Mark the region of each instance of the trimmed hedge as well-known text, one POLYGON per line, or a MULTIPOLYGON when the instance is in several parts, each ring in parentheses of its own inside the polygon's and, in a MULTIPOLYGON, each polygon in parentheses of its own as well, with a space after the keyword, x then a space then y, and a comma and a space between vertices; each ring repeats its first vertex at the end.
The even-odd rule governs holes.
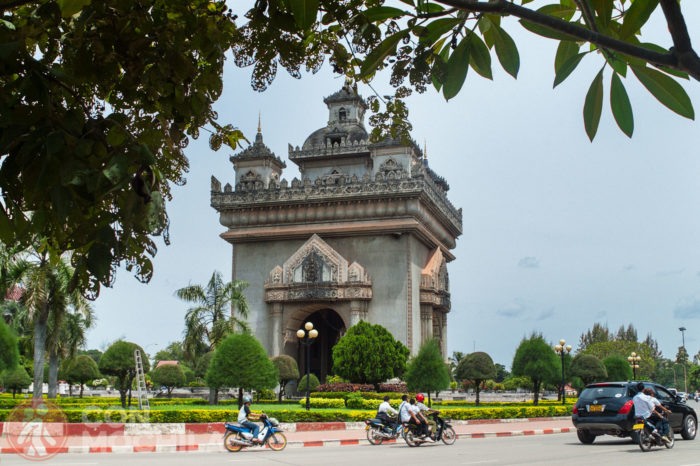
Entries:
MULTIPOLYGON (((319 409, 336 408, 345 408, 346 404, 345 400, 334 398, 309 398, 310 407, 319 409)), ((306 406, 306 399, 304 398, 298 401, 301 406, 306 406)))
MULTIPOLYGON (((315 392, 311 395, 315 398, 335 398, 348 399, 348 397, 357 396, 367 400, 383 400, 384 396, 389 396, 393 400, 400 400, 404 393, 398 392, 385 392, 381 393, 373 392, 315 392)), ((415 395, 409 394, 409 397, 415 395)))
MULTIPOLYGON (((222 422, 236 419, 238 410, 228 409, 215 410, 189 409, 145 412, 137 410, 110 409, 98 410, 67 409, 63 411, 70 423, 88 422, 141 423, 145 422, 160 423, 193 423, 222 422)), ((440 411, 444 418, 461 420, 474 419, 524 418, 539 417, 566 416, 573 414, 570 406, 531 406, 529 407, 505 407, 454 409, 444 409, 440 411)), ((355 410, 345 409, 316 411, 294 410, 281 410, 271 409, 266 411, 266 415, 277 418, 280 422, 328 422, 333 421, 344 422, 361 421, 375 416, 377 410, 355 410)), ((5 421, 11 410, 0 410, 0 421, 5 421)))

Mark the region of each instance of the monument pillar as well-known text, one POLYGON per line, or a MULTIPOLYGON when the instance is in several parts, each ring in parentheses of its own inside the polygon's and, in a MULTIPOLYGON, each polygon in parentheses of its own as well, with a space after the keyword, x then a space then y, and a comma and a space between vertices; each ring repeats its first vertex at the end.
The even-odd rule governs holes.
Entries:
POLYGON ((354 326, 356 324, 361 320, 366 320, 367 316, 366 305, 363 301, 357 300, 351 300, 350 303, 350 326, 354 326))
POLYGON ((423 344, 428 340, 433 337, 433 310, 431 305, 425 304, 421 304, 420 317, 421 315, 421 344, 423 344))
POLYGON ((273 357, 282 354, 282 327, 283 305, 284 304, 277 302, 271 304, 269 315, 271 324, 270 329, 270 339, 272 354, 273 357))

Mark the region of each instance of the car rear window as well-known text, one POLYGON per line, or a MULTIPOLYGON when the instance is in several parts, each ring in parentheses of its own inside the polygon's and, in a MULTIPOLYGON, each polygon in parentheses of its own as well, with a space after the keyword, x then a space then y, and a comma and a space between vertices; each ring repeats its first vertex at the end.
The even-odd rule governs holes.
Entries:
POLYGON ((625 396, 627 392, 627 388, 623 386, 598 386, 596 387, 590 387, 583 390, 579 397, 579 400, 585 400, 583 401, 605 398, 619 398, 625 396))

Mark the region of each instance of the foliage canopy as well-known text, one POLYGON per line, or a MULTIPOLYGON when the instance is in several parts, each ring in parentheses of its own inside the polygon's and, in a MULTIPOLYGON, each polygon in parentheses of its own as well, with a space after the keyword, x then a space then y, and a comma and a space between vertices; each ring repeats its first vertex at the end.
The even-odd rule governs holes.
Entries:
POLYGON ((279 355, 270 359, 277 370, 280 389, 278 399, 281 401, 285 393, 285 387, 288 382, 299 379, 299 374, 300 376, 298 365, 295 359, 287 355, 279 355))
POLYGON ((551 346, 545 342, 541 335, 534 334, 529 338, 523 339, 516 350, 512 366, 512 374, 516 376, 526 376, 532 379, 534 395, 534 404, 537 405, 539 400, 539 392, 543 382, 556 382, 559 374, 557 370, 558 364, 557 358, 555 353, 551 346))
POLYGON ((461 380, 469 380, 474 382, 476 393, 476 405, 479 405, 479 396, 482 383, 489 379, 494 379, 496 376, 496 369, 492 359, 486 352, 474 352, 467 355, 459 361, 456 370, 456 377, 461 380))
POLYGON ((405 369, 409 351, 400 341, 395 340, 389 331, 380 325, 373 325, 364 321, 361 321, 349 328, 346 333, 333 348, 333 372, 353 383, 372 384, 377 385, 385 380, 401 376, 405 369))
POLYGON ((152 371, 150 375, 153 382, 158 385, 166 387, 168 397, 170 397, 173 389, 175 388, 184 386, 186 382, 186 378, 182 367, 178 364, 163 364, 152 371))
POLYGON ((449 367, 445 362, 442 356, 439 344, 435 339, 430 339, 421 346, 417 355, 409 360, 404 376, 405 381, 409 390, 414 391, 420 391, 428 393, 435 392, 448 388, 450 382, 449 367))
POLYGON ((575 356, 571 364, 570 373, 573 376, 579 377, 586 385, 593 382, 606 380, 608 376, 606 368, 602 361, 594 356, 582 353, 575 356))
POLYGON ((130 388, 133 380, 136 374, 134 352, 137 348, 141 352, 144 372, 150 371, 150 365, 148 358, 144 357, 145 353, 141 347, 134 343, 118 340, 111 345, 100 358, 99 369, 102 374, 115 376, 116 379, 114 385, 119 391, 122 407, 126 407, 126 395, 130 388))

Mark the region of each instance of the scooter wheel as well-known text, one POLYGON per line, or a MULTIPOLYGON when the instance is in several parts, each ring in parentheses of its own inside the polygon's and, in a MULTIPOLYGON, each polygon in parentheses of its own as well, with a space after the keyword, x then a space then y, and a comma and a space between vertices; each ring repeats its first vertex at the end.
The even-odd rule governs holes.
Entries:
POLYGON ((370 444, 375 445, 381 445, 384 439, 380 436, 377 428, 371 428, 367 430, 367 438, 370 444))
POLYGON ((287 440, 284 434, 280 432, 275 432, 267 439, 267 444, 272 450, 277 451, 283 450, 287 444, 287 440))
POLYGON ((455 443, 457 437, 456 433, 452 427, 446 426, 448 427, 445 427, 442 433, 442 441, 447 445, 451 445, 455 443))
POLYGON ((227 451, 232 452, 237 452, 241 450, 244 446, 237 444, 233 443, 232 440, 242 440, 240 434, 232 432, 227 432, 224 437, 224 445, 227 451))

